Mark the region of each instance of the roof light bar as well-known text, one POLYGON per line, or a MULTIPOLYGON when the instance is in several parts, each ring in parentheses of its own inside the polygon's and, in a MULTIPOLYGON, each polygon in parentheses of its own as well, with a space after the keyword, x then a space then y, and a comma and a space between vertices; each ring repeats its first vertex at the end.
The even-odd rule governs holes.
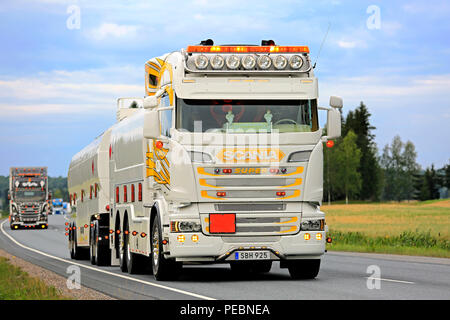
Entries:
POLYGON ((224 53, 309 53, 309 47, 305 46, 208 46, 196 45, 194 46, 188 46, 186 51, 189 53, 215 53, 219 52, 224 53))

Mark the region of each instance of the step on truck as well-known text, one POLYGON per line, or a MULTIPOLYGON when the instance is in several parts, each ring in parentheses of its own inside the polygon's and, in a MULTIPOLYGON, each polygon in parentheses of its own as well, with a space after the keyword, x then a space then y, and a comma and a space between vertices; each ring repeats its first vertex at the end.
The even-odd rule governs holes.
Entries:
POLYGON ((10 228, 14 230, 21 228, 31 228, 48 229, 48 221, 49 207, 48 203, 49 199, 47 167, 10 167, 9 184, 9 190, 8 194, 10 214, 9 216, 10 228))
POLYGON ((68 186, 72 208, 71 219, 68 223, 69 248, 72 259, 90 258, 93 264, 120 266, 122 271, 132 273, 147 269, 159 280, 174 278, 181 273, 183 265, 203 263, 228 263, 236 273, 269 272, 274 262, 279 262, 281 268, 287 268, 293 278, 313 278, 317 276, 325 249, 327 228, 324 213, 320 210, 323 188, 323 143, 340 136, 341 130, 340 119, 341 97, 330 97, 330 107, 318 107, 318 82, 314 74, 307 46, 278 46, 272 41, 264 41, 259 45, 214 45, 211 39, 195 45, 151 59, 145 65, 145 97, 118 99, 117 122, 72 158, 68 174, 68 186), (319 126, 318 109, 327 110, 326 136, 319 126))

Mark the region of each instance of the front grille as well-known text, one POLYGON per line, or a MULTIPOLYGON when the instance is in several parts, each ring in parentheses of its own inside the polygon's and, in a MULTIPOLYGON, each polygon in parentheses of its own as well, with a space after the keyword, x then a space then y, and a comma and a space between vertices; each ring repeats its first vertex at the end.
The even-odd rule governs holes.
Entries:
POLYGON ((254 179, 244 178, 223 179, 217 178, 219 179, 206 179, 206 184, 213 186, 220 187, 242 187, 269 186, 278 187, 293 184, 296 182, 296 179, 276 178, 252 178, 254 179))
POLYGON ((231 236, 222 236, 222 240, 226 243, 259 243, 270 242, 270 243, 279 241, 280 240, 280 236, 266 236, 262 237, 254 236, 249 237, 231 236))
POLYGON ((234 212, 243 211, 280 211, 285 210, 286 206, 285 204, 281 203, 241 203, 243 204, 236 203, 232 203, 228 204, 215 204, 215 210, 220 211, 234 212))
MULTIPOLYGON (((296 212, 289 215, 271 212, 272 213, 236 213, 236 233, 228 235, 231 236, 252 236, 273 235, 271 236, 280 235, 288 235, 297 233, 299 230, 299 224, 300 218, 296 212)), ((201 216, 202 220, 203 232, 209 235, 209 214, 202 214, 201 216)))

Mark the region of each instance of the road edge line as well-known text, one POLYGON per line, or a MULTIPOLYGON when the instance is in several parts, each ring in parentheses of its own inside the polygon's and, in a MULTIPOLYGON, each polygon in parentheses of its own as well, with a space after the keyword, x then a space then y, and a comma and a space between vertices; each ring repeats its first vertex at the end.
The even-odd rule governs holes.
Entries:
POLYGON ((201 299, 208 300, 216 300, 216 299, 209 297, 170 287, 134 278, 119 274, 117 274, 104 270, 99 269, 94 267, 82 264, 48 254, 33 248, 28 247, 22 244, 15 239, 4 230, 3 226, 6 222, 6 220, 0 224, 0 228, 3 234, 7 237, 17 245, 23 248, 50 258, 73 265, 75 265, 99 272, 129 280, 130 280, 148 285, 159 288, 164 289, 182 294, 187 295, 201 299))

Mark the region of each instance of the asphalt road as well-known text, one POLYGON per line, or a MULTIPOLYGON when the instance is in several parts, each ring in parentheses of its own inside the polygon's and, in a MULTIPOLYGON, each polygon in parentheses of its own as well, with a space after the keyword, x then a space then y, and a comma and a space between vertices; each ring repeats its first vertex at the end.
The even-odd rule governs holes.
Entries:
POLYGON ((82 285, 120 299, 144 299, 169 300, 190 299, 249 300, 279 300, 337 299, 341 300, 356 299, 386 300, 397 299, 419 299, 450 300, 450 259, 444 259, 367 254, 339 253, 327 252, 323 258, 320 273, 315 280, 291 280, 287 269, 279 269, 279 263, 274 263, 270 273, 250 277, 241 277, 232 273, 228 265, 196 265, 184 266, 182 276, 176 281, 155 281, 152 276, 147 274, 131 275, 121 272, 118 267, 94 267, 87 261, 70 260, 67 244, 67 238, 64 234, 65 220, 63 216, 49 216, 49 230, 10 230, 8 222, 0 224, 0 247, 12 254, 63 276, 69 277, 71 273, 67 273, 68 267, 72 265, 79 267, 82 285), (379 275, 373 273, 379 269, 379 275), (367 279, 371 276, 376 279, 367 279))

